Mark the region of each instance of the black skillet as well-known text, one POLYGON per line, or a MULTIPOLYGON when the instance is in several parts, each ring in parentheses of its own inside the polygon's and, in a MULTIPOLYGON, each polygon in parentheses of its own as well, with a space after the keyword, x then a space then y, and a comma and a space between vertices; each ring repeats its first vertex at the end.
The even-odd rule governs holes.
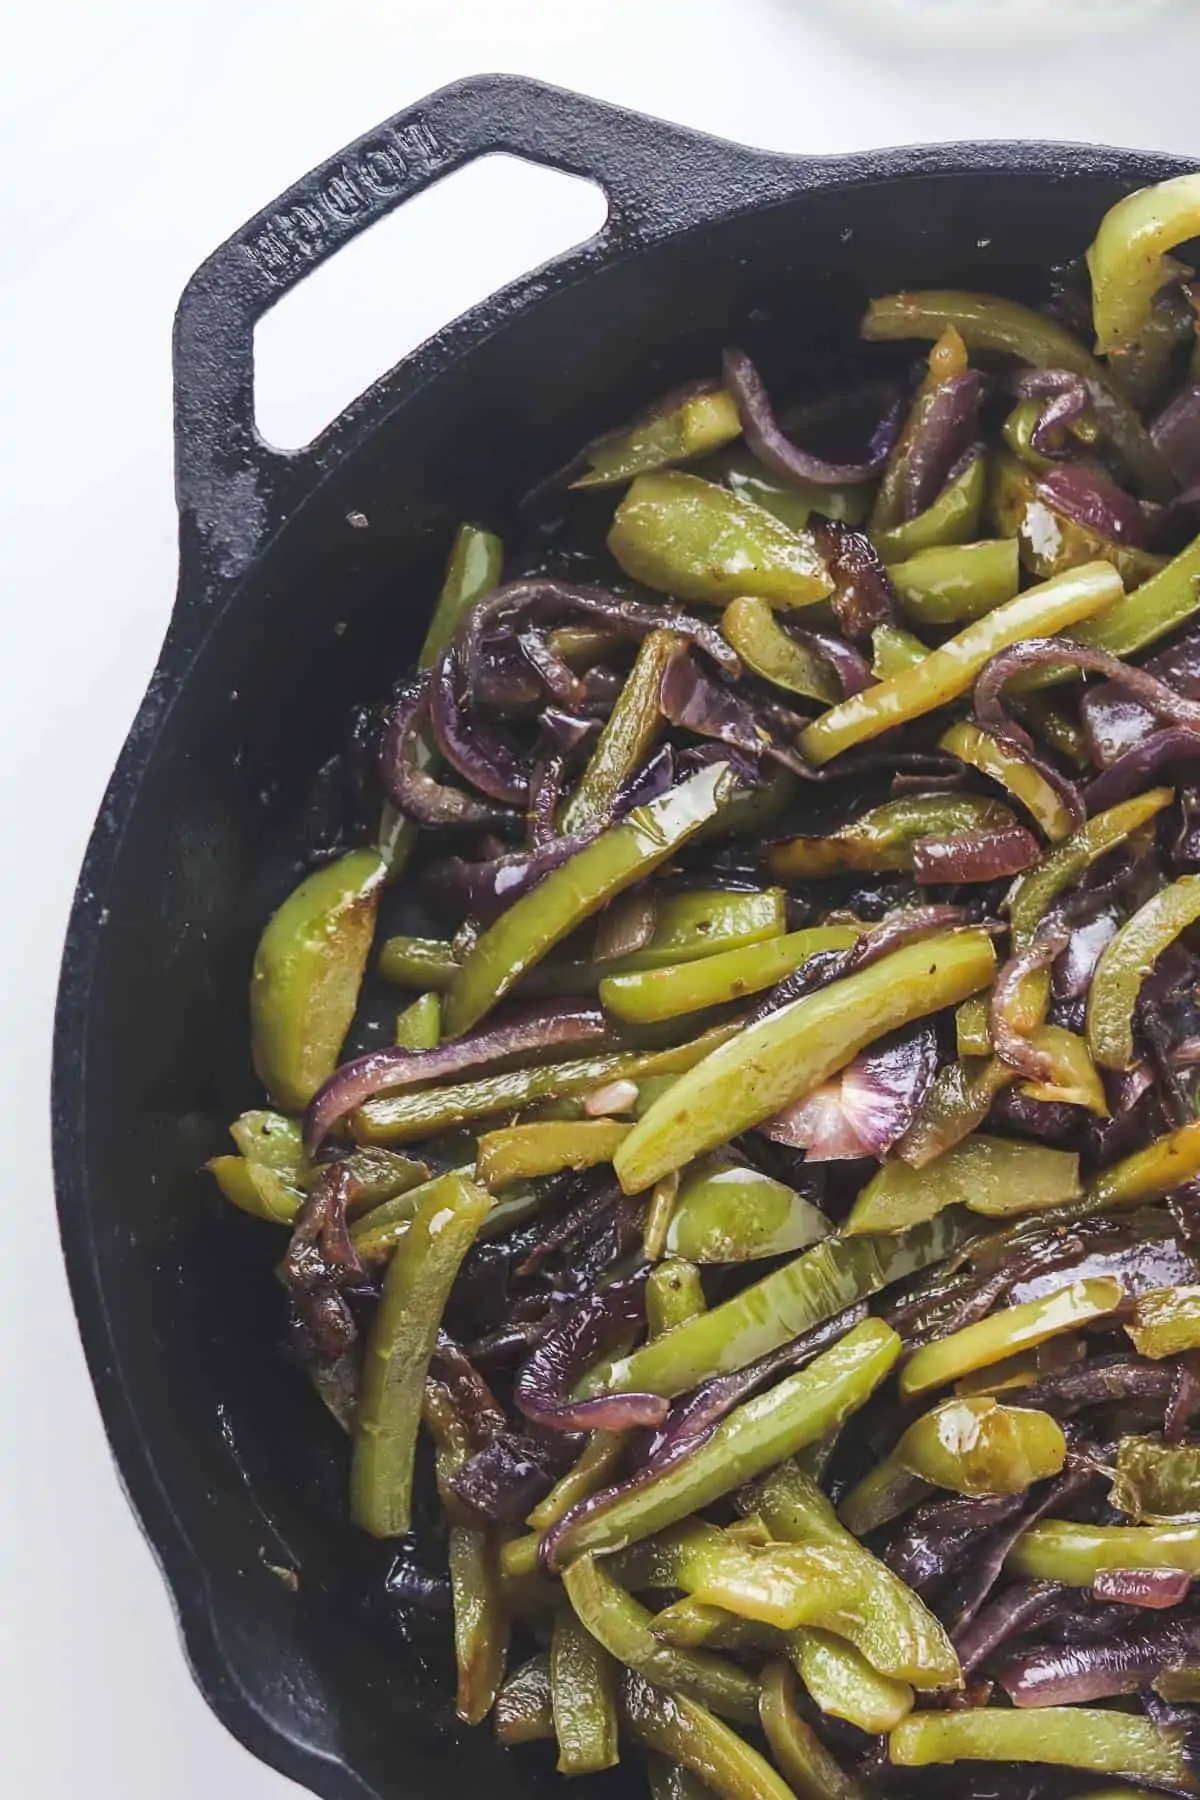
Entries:
POLYGON ((512 1800, 559 1781, 541 1747, 513 1754, 455 1723, 447 1637, 388 1605, 382 1584, 388 1558, 348 1529, 339 1434, 277 1351, 279 1319, 269 1269, 279 1239, 221 1204, 199 1164, 226 1145, 225 1122, 257 1097, 247 1058, 246 982, 256 930, 294 878, 295 825, 314 771, 339 745, 352 702, 373 695, 413 657, 453 524, 466 516, 506 529, 516 497, 587 438, 675 380, 712 368, 731 337, 763 356, 769 375, 812 375, 846 354, 866 296, 906 285, 961 285, 1044 299, 1050 268, 1080 254, 1104 208, 1125 191, 1187 168, 1178 160, 1112 149, 1019 143, 921 147, 818 160, 761 154, 516 77, 490 76, 449 86, 334 156, 236 233, 196 272, 179 305, 175 343, 176 455, 181 547, 179 593, 161 658, 106 795, 79 882, 62 965, 54 1067, 54 1154, 62 1236, 80 1327, 118 1469, 174 1597, 192 1670, 214 1711, 247 1748, 325 1796, 442 1796, 451 1758, 456 1789, 512 1800), (252 335, 255 321, 308 271, 388 210, 474 157, 502 150, 598 181, 610 200, 609 222, 595 238, 456 320, 362 396, 304 453, 283 456, 260 441, 253 422, 252 335))

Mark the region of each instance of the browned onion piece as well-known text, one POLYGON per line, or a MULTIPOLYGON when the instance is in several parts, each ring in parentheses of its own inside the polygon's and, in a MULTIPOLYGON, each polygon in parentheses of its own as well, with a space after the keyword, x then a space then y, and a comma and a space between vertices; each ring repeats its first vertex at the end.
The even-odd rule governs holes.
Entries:
POLYGON ((551 648, 542 632, 531 629, 518 633, 518 642, 522 653, 539 678, 548 695, 565 707, 581 709, 586 706, 590 698, 587 686, 551 648))
POLYGON ((776 620, 790 636, 819 656, 832 668, 841 685, 843 698, 847 698, 874 684, 876 679, 867 661, 859 652, 836 635, 800 627, 792 623, 785 614, 779 614, 776 620))
POLYGON ((998 1679, 1015 1706, 1022 1707, 1071 1705, 1147 1688, 1166 1670, 1193 1666, 1200 1655, 1200 1619, 1172 1619, 1156 1621, 1138 1632, 1108 1638, 1098 1643, 1039 1647, 1006 1663, 998 1679))
MULTIPOLYGON (((1168 1442, 1175 1443, 1182 1439, 1200 1402, 1200 1355, 1191 1351, 1180 1356, 1174 1368, 1174 1376, 1164 1416, 1163 1435, 1168 1442)), ((1186 1285, 1189 1277, 1185 1275, 1176 1285, 1186 1285)), ((1186 1263, 1191 1261, 1181 1250, 1181 1257, 1186 1263)), ((1194 1280, 1194 1264, 1192 1264, 1192 1277, 1194 1280)))
POLYGON ((344 1164, 334 1163, 318 1173, 296 1217, 282 1267, 283 1278, 298 1315, 324 1358, 333 1359, 349 1350, 357 1338, 357 1330, 342 1290, 363 1281, 364 1271, 348 1229, 347 1210, 358 1194, 361 1186, 344 1164))
POLYGON ((423 871, 421 881, 425 895, 435 906, 444 906, 460 919, 469 917, 486 924, 597 836, 599 830, 590 828, 562 837, 556 837, 532 850, 514 852, 479 861, 469 861, 461 857, 445 857, 423 871))
POLYGON ((1182 488, 1188 488, 1200 481, 1200 384, 1188 384, 1159 414, 1150 425, 1150 435, 1182 488))
POLYGON ((1118 1569, 1102 1570, 1093 1578, 1092 1595, 1099 1601, 1129 1605, 1151 1610, 1165 1610, 1180 1604, 1190 1593, 1192 1578, 1186 1571, 1153 1567, 1138 1569, 1118 1569))
POLYGON ((1200 728, 1174 725, 1152 733, 1123 754, 1089 784, 1083 795, 1090 814, 1102 811, 1130 797, 1147 786, 1159 768, 1173 760, 1200 758, 1200 728))
POLYGON ((445 1330, 439 1330, 431 1366, 431 1374, 445 1386, 458 1413, 467 1429, 473 1446, 479 1447, 507 1429, 507 1419, 485 1379, 474 1366, 460 1345, 445 1330))
POLYGON ((786 480, 806 481, 824 485, 850 484, 871 479, 882 470, 897 436, 901 415, 901 398, 896 391, 870 438, 866 459, 858 463, 834 463, 804 450, 792 442, 778 424, 764 384, 751 358, 742 349, 728 348, 722 357, 725 383, 736 404, 746 444, 763 465, 786 480))
POLYGON ((913 861, 914 878, 918 884, 985 882, 1019 873, 1038 862, 1041 855, 1039 843, 1029 830, 1016 825, 1001 830, 959 833, 943 838, 925 838, 914 844, 913 861))
POLYGON ((1029 1080, 1044 1084, 1053 1084, 1055 1073, 1054 1060, 1013 1027, 1008 1012, 1017 990, 1026 977, 1048 967, 1069 943, 1067 928, 1052 926, 1043 929, 1028 947, 1009 959, 1002 967, 993 984, 989 998, 988 1027, 994 1052, 1007 1064, 1029 1080))
POLYGON ((592 1042, 604 1037, 609 1028, 599 1007, 570 999, 543 1005, 431 1049, 415 1051, 393 1046, 367 1053, 340 1066, 316 1093, 305 1114, 304 1140, 307 1153, 312 1157, 338 1120, 373 1096, 430 1080, 439 1080, 544 1048, 592 1042))
POLYGON ((1145 522, 1137 500, 1100 471, 1075 464, 1064 464, 1040 476, 1037 490, 1060 512, 1110 541, 1121 545, 1141 548, 1145 543, 1145 522))
POLYGON ((405 685, 391 709, 380 751, 380 775, 385 794, 402 814, 430 827, 491 825, 508 821, 512 814, 442 783, 418 765, 419 733, 428 716, 431 675, 427 670, 405 685))
POLYGON ((1026 368, 1017 372, 1011 382, 1011 390, 1018 398, 1047 397, 1048 403, 1042 410, 1031 434, 1032 447, 1041 454, 1054 457, 1064 453, 1056 437, 1083 417, 1094 402, 1094 390, 1085 378, 1070 370, 1026 368))
POLYGON ((835 584, 831 602, 841 630, 853 641, 866 642, 875 626, 896 620, 898 614, 896 595, 885 567, 867 535, 837 521, 821 520, 814 525, 814 533, 835 584))
MULTIPOLYGON (((1155 716, 1124 689, 1109 681, 1085 689, 1079 706, 1094 761, 1104 769, 1126 751, 1155 729, 1155 716)), ((1200 629, 1192 628, 1167 649, 1147 659, 1141 666, 1143 674, 1155 677, 1173 691, 1189 699, 1200 700, 1200 629)))
POLYGON ((1166 1402, 1170 1397, 1174 1372, 1168 1364, 1153 1364, 1131 1356, 1115 1355, 1103 1358, 1091 1358, 1083 1363, 1046 1377, 1021 1390, 1021 1405, 1047 1411, 1060 1418, 1069 1417, 1089 1407, 1130 1400, 1166 1402))
POLYGON ((1030 1631, 1060 1608, 1065 1597, 1072 1592, 1059 1583, 1048 1581, 1032 1581, 1011 1584, 994 1600, 976 1614, 954 1637, 964 1675, 969 1674, 1013 1636, 1030 1631))
POLYGON ((1129 666, 1116 657, 1063 638, 1025 639, 997 652, 983 667, 974 686, 974 704, 977 720, 983 728, 1031 750, 1033 740, 1007 714, 999 698, 1007 681, 1019 672, 1041 666, 1058 665, 1101 674, 1149 712, 1176 725, 1200 729, 1200 702, 1186 699, 1145 670, 1129 666))
POLYGON ((523 1414, 535 1423, 555 1430, 622 1429, 663 1424, 671 1404, 663 1396, 641 1393, 605 1395, 573 1402, 568 1395, 574 1382, 632 1327, 644 1325, 646 1270, 628 1279, 616 1282, 583 1298, 546 1334, 519 1371, 513 1389, 513 1399, 523 1414))
POLYGON ((970 369, 943 382, 931 397, 921 419, 917 435, 908 447, 904 475, 904 517, 911 520, 934 503, 974 438, 978 411, 986 384, 980 371, 970 369))
POLYGON ((430 700, 431 717, 438 747, 448 763, 481 792, 514 806, 525 806, 528 796, 529 772, 510 743, 473 708, 464 702, 462 670, 453 644, 443 654, 433 672, 430 700))
POLYGON ((687 651, 680 651, 671 657, 660 680, 660 707, 665 717, 674 725, 703 737, 714 738, 757 759, 764 756, 802 777, 809 777, 812 771, 798 751, 778 743, 758 719, 752 706, 740 695, 702 674, 687 651))
POLYGON ((527 841, 529 849, 535 851, 552 842, 556 834, 556 815, 561 795, 566 759, 563 751, 554 751, 535 760, 531 776, 529 801, 527 811, 527 841))

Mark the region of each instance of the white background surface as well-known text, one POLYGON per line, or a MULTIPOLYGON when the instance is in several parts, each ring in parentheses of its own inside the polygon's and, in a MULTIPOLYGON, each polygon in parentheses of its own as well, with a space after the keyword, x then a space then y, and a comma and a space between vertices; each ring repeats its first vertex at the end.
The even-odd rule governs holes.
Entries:
MULTIPOLYGON (((58 954, 75 874, 104 784, 150 671, 169 610, 175 562, 170 466, 169 330, 174 300, 192 268, 221 237, 316 161, 402 105, 455 76, 496 68, 534 74, 750 143, 815 152, 963 136, 1070 136, 1200 155, 1195 97, 1200 15, 1184 0, 1143 34, 997 54, 916 52, 840 33, 799 0, 173 0, 8 0, 0 9, 0 839, 0 1086, 5 1224, 0 1264, 0 1694, 5 1792, 55 1800, 272 1800, 285 1785, 226 1737, 189 1684, 162 1587, 113 1476, 76 1339, 53 1226, 47 1111, 49 1050, 58 954)), ((589 200, 544 180, 507 197, 494 167, 434 194, 364 256, 348 328, 335 335, 316 300, 263 337, 274 429, 316 424, 369 377, 488 287, 592 228, 589 200)))

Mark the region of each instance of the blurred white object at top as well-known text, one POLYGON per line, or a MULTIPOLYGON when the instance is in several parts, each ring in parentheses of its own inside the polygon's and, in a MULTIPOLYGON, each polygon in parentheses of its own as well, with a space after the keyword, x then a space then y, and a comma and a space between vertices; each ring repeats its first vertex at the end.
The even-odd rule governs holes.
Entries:
POLYGON ((945 48, 1014 46, 1023 43, 1031 45, 1083 34, 1091 35, 1137 24, 1164 10, 1173 0, 833 0, 833 18, 884 29, 893 41, 945 48))

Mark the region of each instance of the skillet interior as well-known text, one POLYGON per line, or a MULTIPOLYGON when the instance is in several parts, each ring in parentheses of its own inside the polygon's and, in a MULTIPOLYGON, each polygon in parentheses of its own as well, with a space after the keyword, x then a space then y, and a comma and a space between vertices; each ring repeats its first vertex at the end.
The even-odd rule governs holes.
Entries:
POLYGON ((626 257, 509 315, 418 391, 404 365, 383 383, 390 405, 375 431, 320 478, 282 531, 194 631, 195 659, 167 656, 102 814, 67 945, 56 1060, 56 1158, 64 1239, 86 1343, 121 1472, 174 1589, 195 1674, 218 1714, 257 1754, 323 1793, 434 1796, 452 1754, 456 1779, 510 1800, 558 1781, 544 1746, 510 1754, 454 1721, 448 1633, 392 1614, 378 1600, 387 1555, 351 1531, 344 1517, 345 1453, 336 1428, 274 1349, 280 1317, 269 1267, 281 1240, 224 1206, 199 1164, 226 1145, 227 1120, 258 1099, 247 1056, 246 978, 258 927, 294 879, 290 841, 313 771, 338 747, 350 703, 380 693, 413 657, 453 522, 467 516, 507 530, 515 497, 588 436, 677 379, 711 368, 724 341, 743 340, 780 382, 852 354, 853 325, 869 292, 909 285, 971 285, 1034 299, 1045 297, 1047 268, 1081 252, 1102 209, 1127 188, 1180 167, 1120 154, 993 147, 991 151, 930 153, 845 163, 838 185, 800 191, 769 209, 716 219, 626 257), (348 527, 350 509, 367 515, 369 530, 348 527), (298 1570, 296 1592, 271 1567, 298 1570))

